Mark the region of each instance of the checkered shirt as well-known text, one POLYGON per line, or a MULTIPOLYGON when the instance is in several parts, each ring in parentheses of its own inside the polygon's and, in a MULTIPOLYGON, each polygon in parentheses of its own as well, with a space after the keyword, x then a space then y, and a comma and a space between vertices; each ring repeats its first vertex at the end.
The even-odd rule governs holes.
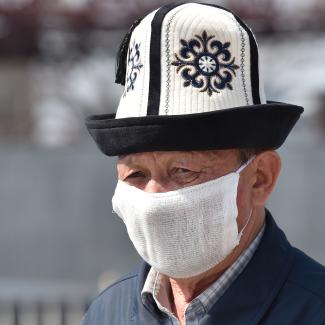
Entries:
MULTIPOLYGON (((192 300, 186 309, 185 314, 186 325, 191 325, 198 324, 198 322, 205 314, 218 300, 236 279, 246 266, 255 252, 261 240, 265 230, 265 223, 258 234, 249 246, 227 270, 209 287, 197 297, 192 300)), ((180 324, 176 316, 172 313, 171 302, 171 289, 168 277, 161 274, 151 267, 141 293, 142 302, 148 309, 154 311, 157 306, 163 313, 165 313, 170 317, 173 325, 178 325, 180 324)))

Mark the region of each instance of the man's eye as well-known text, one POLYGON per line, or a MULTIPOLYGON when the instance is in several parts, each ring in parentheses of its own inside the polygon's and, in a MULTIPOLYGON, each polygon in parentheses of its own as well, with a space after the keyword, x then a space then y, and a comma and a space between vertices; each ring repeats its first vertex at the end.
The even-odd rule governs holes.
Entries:
POLYGON ((138 172, 134 172, 127 176, 126 178, 132 178, 143 177, 145 176, 144 173, 143 173, 139 171, 138 172))
POLYGON ((175 168, 175 173, 182 174, 187 173, 191 173, 192 171, 188 169, 184 168, 175 168))

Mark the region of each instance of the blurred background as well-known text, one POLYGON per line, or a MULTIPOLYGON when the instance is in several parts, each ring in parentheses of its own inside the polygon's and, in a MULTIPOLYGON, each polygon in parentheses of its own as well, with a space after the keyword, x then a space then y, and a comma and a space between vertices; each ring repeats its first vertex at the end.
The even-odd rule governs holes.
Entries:
MULTIPOLYGON (((115 159, 106 157, 100 153, 90 138, 84 125, 84 118, 90 114, 114 112, 123 88, 114 84, 116 51, 126 31, 135 19, 170 1, 148 0, 0 0, 0 262, 0 325, 7 325, 52 325, 78 325, 89 301, 108 284, 137 265, 138 258, 126 234, 123 224, 111 211, 111 199, 115 184, 115 159)), ((325 2, 321 0, 227 0, 214 2, 226 6, 240 15, 255 31, 260 48, 267 99, 299 104, 305 106, 305 113, 279 152, 283 160, 283 169, 276 189, 268 205, 279 224, 286 232, 291 242, 321 262, 325 264, 325 221, 323 209, 325 173, 325 2)))

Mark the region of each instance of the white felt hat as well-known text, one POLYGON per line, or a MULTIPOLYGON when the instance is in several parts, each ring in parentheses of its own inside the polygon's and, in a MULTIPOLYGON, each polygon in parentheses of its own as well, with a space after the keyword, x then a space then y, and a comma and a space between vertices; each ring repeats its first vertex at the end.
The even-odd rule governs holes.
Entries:
POLYGON ((282 144, 303 111, 302 107, 282 103, 266 102, 259 66, 258 48, 253 33, 241 19, 227 9, 211 4, 192 2, 167 4, 134 24, 122 42, 118 55, 117 82, 125 86, 116 114, 90 116, 86 122, 88 129, 102 151, 108 155, 118 155, 144 151, 167 150, 195 150, 237 148, 277 148, 282 144))

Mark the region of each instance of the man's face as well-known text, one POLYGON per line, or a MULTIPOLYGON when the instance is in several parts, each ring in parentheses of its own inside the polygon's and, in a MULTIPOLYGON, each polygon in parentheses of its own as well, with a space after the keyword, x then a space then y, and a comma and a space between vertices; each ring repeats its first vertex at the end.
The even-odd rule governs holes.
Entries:
MULTIPOLYGON (((166 192, 206 182, 213 179, 223 176, 238 169, 240 165, 239 154, 238 150, 233 149, 229 150, 189 151, 151 152, 137 153, 119 157, 117 165, 118 178, 123 181, 144 191, 150 193, 166 192)), ((252 174, 247 167, 241 174, 240 181, 238 187, 237 204, 239 213, 237 219, 239 230, 245 224, 251 210, 250 187, 253 185, 252 174)))

